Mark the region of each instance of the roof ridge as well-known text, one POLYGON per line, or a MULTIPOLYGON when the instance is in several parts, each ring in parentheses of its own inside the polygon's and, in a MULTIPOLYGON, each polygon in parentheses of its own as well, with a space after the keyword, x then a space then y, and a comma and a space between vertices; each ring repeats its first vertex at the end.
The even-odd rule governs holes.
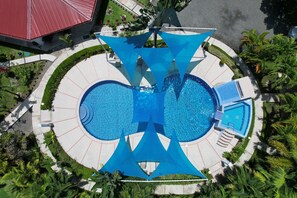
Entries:
POLYGON ((82 12, 79 10, 74 6, 67 0, 62 0, 62 2, 63 2, 69 6, 73 9, 75 10, 82 16, 86 19, 89 20, 93 19, 92 18, 87 16, 82 12))

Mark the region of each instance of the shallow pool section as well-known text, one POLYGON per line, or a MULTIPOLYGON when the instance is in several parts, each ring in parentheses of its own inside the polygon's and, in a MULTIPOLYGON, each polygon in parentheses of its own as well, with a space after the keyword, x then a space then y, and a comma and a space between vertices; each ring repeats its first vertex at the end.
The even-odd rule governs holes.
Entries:
POLYGON ((248 132, 251 121, 252 109, 252 100, 250 99, 246 100, 230 105, 224 107, 224 113, 221 121, 219 125, 220 128, 229 129, 235 132, 236 132, 237 135, 242 137, 246 137, 248 132))
POLYGON ((158 132, 170 138, 173 130, 175 132, 179 141, 186 142, 195 140, 203 136, 209 131, 213 124, 213 114, 216 108, 216 100, 213 91, 205 82, 198 78, 190 75, 186 75, 182 84, 177 76, 172 76, 166 79, 164 93, 160 94, 154 89, 144 92, 144 89, 131 87, 114 81, 103 81, 92 86, 84 95, 81 101, 79 111, 81 123, 89 133, 98 139, 105 140, 111 140, 118 139, 124 130, 125 135, 136 133, 144 130, 145 121, 152 121, 156 123, 156 128, 158 132), (134 96, 137 91, 141 92, 141 98, 151 98, 149 105, 143 105, 147 103, 138 98, 134 96), (142 115, 143 118, 139 121, 134 117, 138 115, 142 115), (151 101, 165 101, 154 104, 151 101), (141 114, 139 112, 144 112, 148 108, 152 108, 141 114), (156 100, 152 100, 151 97, 156 97, 156 100), (160 99, 161 95, 165 99, 160 99))
POLYGON ((133 113, 133 94, 131 88, 119 83, 112 81, 105 81, 96 84, 89 89, 84 95, 81 102, 79 111, 81 122, 85 128, 90 134, 99 139, 104 140, 111 140, 119 138, 123 129, 127 134, 135 133, 137 131, 138 125, 137 123, 132 123, 133 113))

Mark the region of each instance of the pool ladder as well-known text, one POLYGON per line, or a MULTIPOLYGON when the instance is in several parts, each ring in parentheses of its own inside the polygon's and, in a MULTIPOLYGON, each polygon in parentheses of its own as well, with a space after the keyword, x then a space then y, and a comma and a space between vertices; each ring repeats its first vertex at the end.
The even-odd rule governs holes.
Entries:
POLYGON ((226 148, 230 143, 234 137, 234 134, 232 134, 224 130, 220 135, 218 140, 217 143, 220 146, 226 148))

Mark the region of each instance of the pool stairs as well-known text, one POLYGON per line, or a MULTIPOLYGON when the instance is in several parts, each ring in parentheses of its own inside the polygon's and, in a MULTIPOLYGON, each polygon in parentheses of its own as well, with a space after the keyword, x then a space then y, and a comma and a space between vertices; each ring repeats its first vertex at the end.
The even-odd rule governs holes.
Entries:
POLYGON ((221 133, 217 142, 218 145, 225 148, 228 146, 234 137, 235 135, 225 130, 224 129, 221 133))
POLYGON ((84 125, 88 124, 92 119, 94 114, 92 109, 86 105, 84 104, 82 105, 81 105, 80 109, 80 113, 81 121, 84 125))

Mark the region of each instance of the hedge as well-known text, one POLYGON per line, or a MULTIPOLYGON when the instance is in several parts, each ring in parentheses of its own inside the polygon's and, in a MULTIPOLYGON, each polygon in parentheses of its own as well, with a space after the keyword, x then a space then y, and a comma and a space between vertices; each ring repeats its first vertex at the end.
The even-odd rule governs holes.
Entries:
POLYGON ((48 81, 46 85, 45 90, 43 95, 41 109, 44 110, 49 110, 52 108, 52 104, 55 96, 55 94, 61 81, 68 71, 75 65, 81 61, 86 59, 94 55, 104 52, 104 48, 109 49, 110 48, 106 45, 102 45, 98 46, 95 46, 84 49, 74 54, 63 61, 55 70, 48 81))
POLYGON ((207 51, 215 56, 216 56, 220 59, 222 63, 226 64, 234 73, 234 75, 233 79, 237 79, 242 77, 244 76, 242 72, 238 66, 236 64, 233 58, 227 54, 227 53, 217 46, 213 45, 211 45, 208 43, 206 43, 205 48, 207 51))

